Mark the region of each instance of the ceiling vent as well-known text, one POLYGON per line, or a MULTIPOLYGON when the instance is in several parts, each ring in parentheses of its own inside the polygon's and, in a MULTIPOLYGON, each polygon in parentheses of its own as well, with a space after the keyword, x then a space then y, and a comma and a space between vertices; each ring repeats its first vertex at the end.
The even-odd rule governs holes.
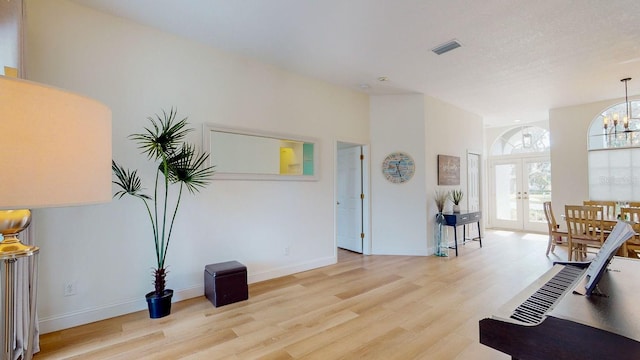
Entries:
POLYGON ((441 55, 445 53, 455 49, 461 47, 461 44, 456 40, 452 40, 448 42, 447 42, 436 47, 431 50, 438 55, 441 55))

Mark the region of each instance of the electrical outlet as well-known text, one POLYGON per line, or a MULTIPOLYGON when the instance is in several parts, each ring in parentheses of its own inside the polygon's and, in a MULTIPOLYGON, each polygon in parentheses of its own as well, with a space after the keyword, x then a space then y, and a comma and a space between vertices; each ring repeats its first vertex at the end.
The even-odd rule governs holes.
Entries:
POLYGON ((73 281, 74 282, 69 282, 64 284, 64 287, 63 292, 64 296, 69 296, 76 295, 77 291, 77 282, 73 281))

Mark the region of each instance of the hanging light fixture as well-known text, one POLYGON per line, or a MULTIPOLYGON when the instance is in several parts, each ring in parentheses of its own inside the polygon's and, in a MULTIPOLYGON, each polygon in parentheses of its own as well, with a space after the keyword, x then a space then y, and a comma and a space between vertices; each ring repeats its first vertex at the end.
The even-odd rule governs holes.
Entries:
MULTIPOLYGON (((631 110, 631 105, 628 99, 628 82, 633 78, 624 78, 619 81, 624 82, 625 86, 625 113, 623 117, 622 123, 624 132, 631 132, 629 125, 630 120, 640 120, 640 118, 634 117, 631 110)), ((617 133, 617 127, 619 120, 620 115, 616 112, 617 113, 613 113, 611 119, 607 116, 603 116, 603 126, 606 133, 609 128, 612 122, 612 126, 610 132, 617 133)))
POLYGON ((528 131, 525 132, 523 128, 522 137, 522 146, 527 149, 532 147, 532 134, 528 131))

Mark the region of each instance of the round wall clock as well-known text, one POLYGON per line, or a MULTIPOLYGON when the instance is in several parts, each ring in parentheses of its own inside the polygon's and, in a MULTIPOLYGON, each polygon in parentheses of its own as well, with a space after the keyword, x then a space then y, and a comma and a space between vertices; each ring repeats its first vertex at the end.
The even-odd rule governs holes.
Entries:
POLYGON ((413 159, 408 154, 401 152, 393 152, 385 158, 382 164, 382 170, 383 174, 387 180, 393 183, 403 183, 409 181, 413 176, 415 172, 415 164, 413 159))

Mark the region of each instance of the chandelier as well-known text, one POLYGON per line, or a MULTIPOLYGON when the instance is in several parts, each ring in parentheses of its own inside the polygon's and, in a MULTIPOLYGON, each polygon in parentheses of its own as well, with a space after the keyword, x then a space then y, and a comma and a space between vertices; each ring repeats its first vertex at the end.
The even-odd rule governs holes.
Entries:
MULTIPOLYGON (((628 82, 632 78, 624 78, 619 81, 624 82, 625 86, 625 101, 624 105, 625 109, 625 114, 623 115, 622 122, 623 131, 627 133, 632 131, 629 126, 629 122, 632 120, 640 120, 638 117, 633 117, 630 103, 628 99, 628 82)), ((603 118, 603 125, 605 133, 612 133, 617 134, 620 115, 618 112, 614 112, 611 116, 611 118, 606 114, 603 118)))

